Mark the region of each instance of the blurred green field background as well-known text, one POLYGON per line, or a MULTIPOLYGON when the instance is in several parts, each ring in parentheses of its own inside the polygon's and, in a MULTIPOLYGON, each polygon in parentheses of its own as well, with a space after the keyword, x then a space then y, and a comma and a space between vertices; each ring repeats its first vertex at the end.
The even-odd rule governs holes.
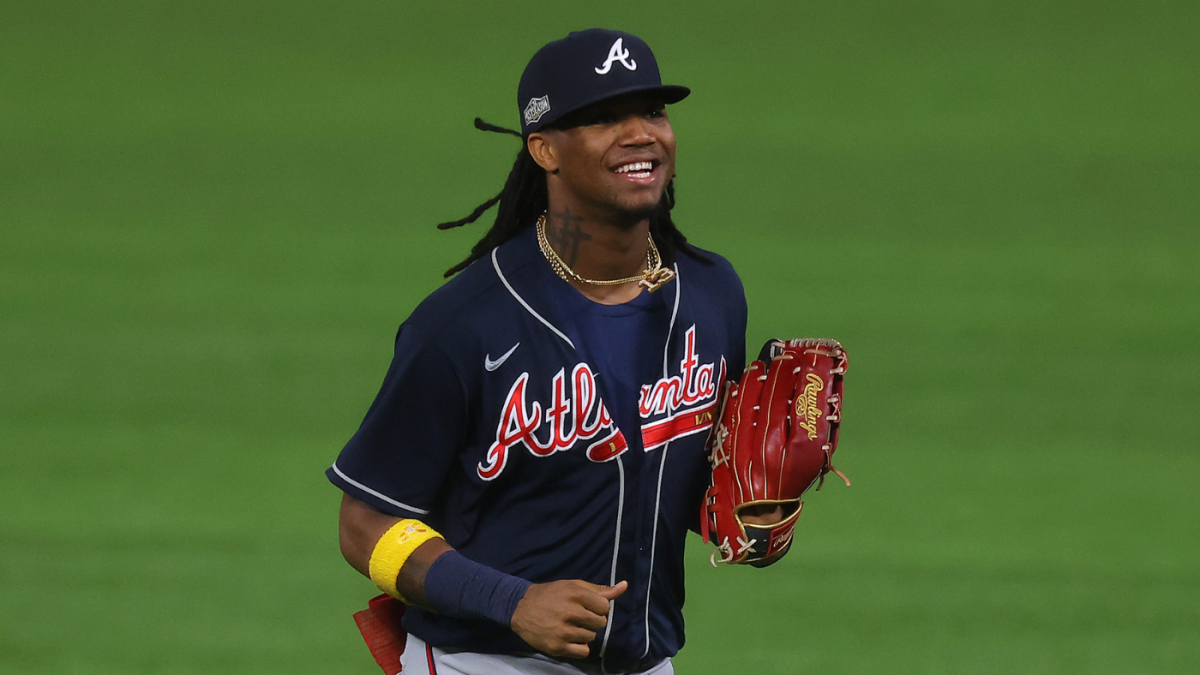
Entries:
POLYGON ((675 663, 681 675, 716 673, 1200 673, 1200 130, 1200 5, 1192 1, 892 1, 696 3, 73 2, 6 0, 0 11, 0 674, 375 673, 349 616, 375 590, 342 562, 336 546, 336 493, 321 474, 364 414, 389 361, 395 327, 484 230, 438 233, 433 224, 460 216, 499 190, 518 146, 514 139, 474 131, 472 117, 514 126, 516 77, 536 47, 571 30, 600 24, 636 32, 655 46, 665 78, 696 93, 671 111, 680 142, 677 221, 694 242, 727 254, 743 275, 751 308, 749 343, 805 333, 840 337, 853 355, 840 465, 856 482, 810 497, 792 554, 771 570, 712 569, 698 540, 689 556, 688 644, 675 663))

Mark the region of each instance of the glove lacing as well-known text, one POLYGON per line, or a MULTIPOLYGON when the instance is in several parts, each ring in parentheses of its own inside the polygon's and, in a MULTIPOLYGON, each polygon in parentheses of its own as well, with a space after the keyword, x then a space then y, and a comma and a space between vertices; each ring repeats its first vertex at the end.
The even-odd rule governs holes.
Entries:
POLYGON ((737 540, 739 547, 735 554, 727 536, 710 555, 710 561, 713 567, 718 567, 718 562, 723 563, 729 562, 752 548, 757 543, 757 539, 750 539, 748 541, 739 536, 737 540), (719 551, 722 555, 721 559, 717 560, 716 555, 719 551))

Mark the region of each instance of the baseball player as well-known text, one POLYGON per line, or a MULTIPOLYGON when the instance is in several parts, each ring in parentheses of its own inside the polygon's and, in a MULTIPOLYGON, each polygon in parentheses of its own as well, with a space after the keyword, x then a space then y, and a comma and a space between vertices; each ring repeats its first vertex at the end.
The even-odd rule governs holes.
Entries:
POLYGON ((393 362, 367 417, 326 474, 344 493, 340 517, 341 548, 348 562, 386 592, 408 603, 403 673, 672 673, 670 659, 684 643, 684 547, 686 532, 699 528, 699 508, 710 476, 704 448, 725 379, 744 370, 746 307, 741 282, 727 260, 692 246, 671 221, 676 141, 664 107, 684 99, 688 88, 662 85, 655 57, 641 39, 626 33, 592 28, 546 45, 532 57, 518 85, 522 148, 502 192, 466 218, 440 227, 464 226, 498 203, 496 222, 465 260, 446 273, 454 277, 420 304, 398 331, 393 362))

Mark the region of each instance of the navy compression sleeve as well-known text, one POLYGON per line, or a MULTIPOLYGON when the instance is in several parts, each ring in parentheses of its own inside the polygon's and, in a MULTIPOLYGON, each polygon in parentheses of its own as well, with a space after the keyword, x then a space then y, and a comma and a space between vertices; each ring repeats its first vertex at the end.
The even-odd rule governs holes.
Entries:
POLYGON ((511 619, 518 603, 532 583, 523 579, 509 575, 468 559, 453 549, 440 555, 430 567, 425 577, 424 590, 426 598, 433 609, 444 615, 461 618, 486 618, 506 626, 510 625, 511 619))

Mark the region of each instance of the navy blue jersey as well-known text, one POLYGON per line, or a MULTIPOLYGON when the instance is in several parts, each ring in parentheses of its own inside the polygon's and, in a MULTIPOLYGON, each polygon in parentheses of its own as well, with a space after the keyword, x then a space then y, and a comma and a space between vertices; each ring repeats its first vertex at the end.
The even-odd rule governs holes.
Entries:
MULTIPOLYGON (((535 583, 574 578, 608 586, 624 579, 630 588, 614 602, 609 624, 591 647, 610 669, 674 655, 683 644, 684 544, 687 531, 698 527, 701 500, 709 478, 704 446, 715 416, 723 381, 743 371, 746 306, 741 282, 728 262, 712 253, 713 266, 680 255, 674 281, 621 307, 593 304, 554 274, 537 245, 531 226, 431 294, 399 328, 393 363, 363 423, 326 474, 338 488, 384 512, 429 523, 465 557, 535 583), (641 332, 608 337, 597 330, 641 332)), ((507 627, 485 620, 462 620, 411 607, 403 619, 406 630, 437 647, 495 653, 527 653, 533 650, 507 627)))

